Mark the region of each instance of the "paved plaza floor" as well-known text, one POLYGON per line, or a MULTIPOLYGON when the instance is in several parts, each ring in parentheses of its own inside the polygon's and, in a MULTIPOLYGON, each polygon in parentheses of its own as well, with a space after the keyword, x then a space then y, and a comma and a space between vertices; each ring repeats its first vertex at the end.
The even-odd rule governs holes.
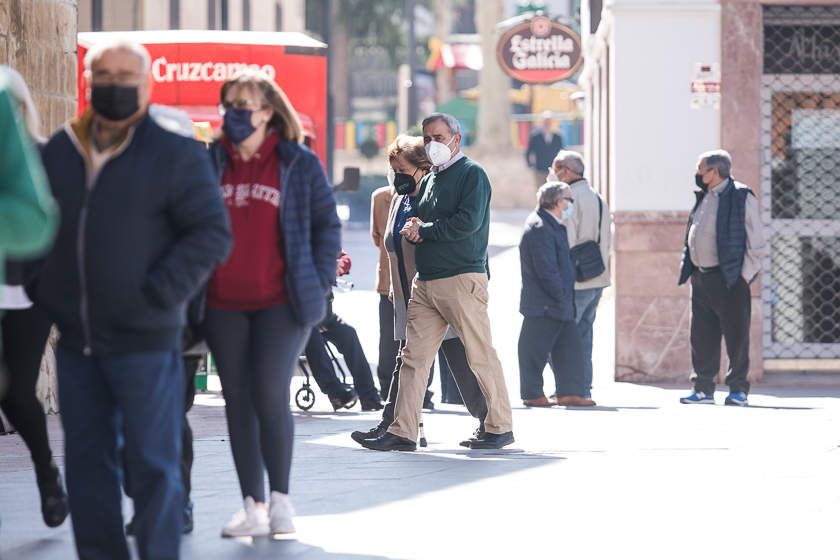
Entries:
MULTIPOLYGON (((182 540, 182 559, 368 559, 739 558, 839 558, 835 529, 840 515, 840 399, 840 389, 755 387, 749 408, 722 407, 723 393, 717 393, 718 406, 678 404, 685 390, 610 382, 609 292, 599 319, 596 338, 595 408, 524 409, 518 398, 516 346, 520 320, 517 310, 519 287, 517 243, 523 212, 495 213, 491 253, 491 313, 495 345, 503 363, 514 409, 515 445, 500 451, 471 451, 457 446, 477 425, 460 406, 442 405, 424 416, 429 448, 415 453, 382 453, 361 449, 348 437, 351 430, 373 427, 379 415, 356 410, 334 413, 320 393, 312 410, 305 413, 295 409, 296 439, 291 492, 297 511, 298 533, 291 539, 224 540, 218 532, 240 503, 219 392, 200 393, 190 417, 196 434, 194 476, 195 532, 182 540)), ((50 530, 41 523, 34 477, 25 447, 17 436, 0 437, 0 560, 63 560, 75 557, 69 522, 50 530)), ((372 267, 376 257, 364 229, 346 228, 345 247, 353 256, 355 290, 337 295, 336 310, 359 331, 370 361, 375 362, 378 332, 372 267)), ((59 463, 63 462, 60 421, 50 416, 50 434, 59 463)), ((546 374, 546 393, 554 389, 546 374)))

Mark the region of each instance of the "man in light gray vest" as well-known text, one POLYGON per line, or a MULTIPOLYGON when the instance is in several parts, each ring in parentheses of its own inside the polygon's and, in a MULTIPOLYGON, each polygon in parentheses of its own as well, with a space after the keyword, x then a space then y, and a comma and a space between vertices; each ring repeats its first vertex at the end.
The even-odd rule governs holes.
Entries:
POLYGON ((584 368, 584 385, 586 392, 578 402, 561 402, 562 398, 557 400, 557 405, 585 405, 592 406, 596 404, 591 399, 593 326, 599 302, 604 288, 610 285, 609 257, 611 242, 611 216, 608 206, 601 196, 592 188, 584 177, 585 167, 582 156, 576 152, 563 150, 557 153, 552 163, 552 167, 547 180, 559 180, 570 185, 574 201, 574 212, 567 224, 568 245, 572 248, 587 241, 594 241, 598 243, 605 268, 604 272, 594 278, 581 282, 575 282, 575 318, 582 341, 584 368))

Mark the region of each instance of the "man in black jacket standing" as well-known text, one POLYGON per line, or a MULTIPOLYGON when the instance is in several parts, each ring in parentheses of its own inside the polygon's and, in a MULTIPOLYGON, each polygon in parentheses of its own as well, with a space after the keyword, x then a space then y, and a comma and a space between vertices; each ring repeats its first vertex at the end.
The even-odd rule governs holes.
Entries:
POLYGON ((163 129, 149 115, 149 54, 142 46, 124 41, 91 47, 84 61, 91 109, 53 136, 44 150, 45 169, 63 217, 54 248, 47 258, 36 290, 36 301, 57 324, 62 335, 56 352, 65 441, 65 463, 76 548, 81 559, 130 559, 123 531, 117 441, 123 439, 126 464, 131 471, 129 492, 134 498, 134 528, 141 559, 177 559, 183 520, 183 486, 179 469, 184 388, 180 349, 187 302, 231 248, 228 218, 207 152, 198 142, 163 129))
POLYGON ((543 392, 543 371, 548 361, 554 374, 556 386, 556 399, 563 399, 562 404, 590 406, 589 400, 584 397, 587 391, 584 373, 581 340, 575 321, 574 292, 575 273, 570 257, 567 233, 563 221, 571 216, 574 202, 568 185, 560 181, 543 184, 537 193, 538 207, 527 219, 520 246, 522 285, 520 303, 520 311, 524 317, 518 344, 520 375, 520 394, 525 406, 549 407, 557 402, 548 399, 543 392))
POLYGON ((757 199, 754 193, 745 185, 734 180, 731 173, 732 159, 728 152, 714 149, 699 156, 695 177, 696 202, 688 220, 679 280, 680 285, 690 280, 691 290, 691 314, 690 337, 693 392, 679 400, 684 404, 714 404, 715 383, 720 370, 721 338, 725 341, 730 363, 724 383, 730 387, 723 404, 733 406, 748 406, 749 336, 751 316, 750 284, 760 271, 762 254, 765 243, 757 199))
POLYGON ((536 190, 542 186, 546 179, 549 169, 556 154, 563 149, 563 143, 561 135, 552 131, 552 111, 543 111, 542 116, 542 126, 534 130, 530 135, 525 155, 527 165, 533 172, 536 190))

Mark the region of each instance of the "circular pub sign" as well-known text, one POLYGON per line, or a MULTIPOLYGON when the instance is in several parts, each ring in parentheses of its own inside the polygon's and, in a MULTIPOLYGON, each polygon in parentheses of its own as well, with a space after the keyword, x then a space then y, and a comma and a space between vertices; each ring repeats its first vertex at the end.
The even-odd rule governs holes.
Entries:
POLYGON ((526 83, 551 83, 565 79, 574 74, 583 62, 580 35, 572 29, 564 25, 554 22, 543 16, 537 16, 529 21, 519 24, 505 32, 498 43, 497 58, 500 65, 509 76, 526 83))

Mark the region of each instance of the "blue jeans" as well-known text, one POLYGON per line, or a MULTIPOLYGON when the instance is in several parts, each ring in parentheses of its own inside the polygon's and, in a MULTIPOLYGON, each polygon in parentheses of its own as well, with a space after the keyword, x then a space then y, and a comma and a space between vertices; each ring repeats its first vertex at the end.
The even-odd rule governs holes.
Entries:
POLYGON ((587 398, 591 396, 592 379, 593 377, 592 358, 593 326, 596 315, 598 304, 602 294, 603 288, 590 288, 592 289, 575 290, 576 321, 581 338, 583 354, 584 374, 584 385, 586 388, 586 392, 583 396, 587 398))
POLYGON ((121 505, 121 471, 118 453, 118 439, 123 439, 125 460, 131 472, 131 493, 134 497, 134 523, 139 554, 142 559, 178 559, 183 521, 183 486, 180 473, 181 435, 183 417, 184 377, 181 357, 178 351, 152 351, 87 357, 59 343, 56 354, 62 422, 65 434, 65 468, 74 535, 79 558, 86 560, 121 560, 130 558, 124 532, 121 505))

